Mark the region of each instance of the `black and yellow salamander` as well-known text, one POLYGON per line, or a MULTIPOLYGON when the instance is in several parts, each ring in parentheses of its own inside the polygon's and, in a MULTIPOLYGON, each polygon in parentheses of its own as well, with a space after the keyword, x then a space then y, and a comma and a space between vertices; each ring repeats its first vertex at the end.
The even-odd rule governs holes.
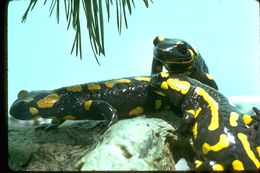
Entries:
POLYGON ((195 163, 195 169, 200 170, 257 170, 260 166, 260 146, 257 146, 255 140, 252 136, 251 129, 246 126, 252 122, 252 118, 246 115, 242 115, 235 107, 231 106, 226 98, 216 90, 193 79, 182 74, 171 74, 163 72, 152 77, 150 82, 154 92, 169 99, 169 103, 181 109, 183 114, 183 118, 184 122, 183 126, 180 130, 188 129, 188 132, 192 135, 193 147, 198 157, 195 163))
MULTIPOLYGON (((51 118, 53 123, 45 128, 57 127, 66 120, 77 119, 94 119, 96 120, 104 118, 108 119, 110 125, 117 121, 118 118, 133 116, 151 111, 159 110, 162 107, 167 107, 167 105, 163 99, 157 99, 158 95, 156 95, 150 90, 149 83, 150 77, 138 77, 134 78, 126 78, 87 84, 66 87, 50 91, 33 91, 29 92, 24 90, 18 94, 18 98, 11 107, 10 113, 14 118, 25 120, 33 119, 37 117, 51 118)), ((185 42, 177 39, 161 39, 161 37, 156 37, 153 42, 157 45, 155 50, 158 54, 158 59, 168 58, 169 62, 179 61, 187 65, 187 68, 180 63, 177 63, 174 67, 184 70, 179 72, 185 73, 194 68, 191 73, 197 74, 192 76, 209 85, 215 82, 210 78, 204 81, 201 77, 208 71, 205 63, 201 56, 196 56, 199 54, 185 42), (184 53, 184 48, 187 53, 185 57, 180 56, 179 51, 184 53), (163 46, 165 50, 160 51, 163 46), (204 73, 201 75, 198 73, 204 73)), ((172 68, 170 63, 168 70, 172 68)), ((152 73, 160 72, 152 70, 152 73)), ((155 63, 155 58, 154 60, 153 67, 155 63)))
POLYGON ((132 78, 124 78, 112 80, 84 84, 65 87, 53 90, 33 91, 30 92, 23 90, 18 93, 18 98, 12 105, 10 109, 10 114, 17 119, 24 120, 35 119, 39 117, 52 119, 52 123, 48 125, 43 125, 43 128, 48 129, 57 127, 66 120, 80 120, 84 119, 93 120, 98 120, 107 119, 109 122, 109 126, 116 122, 118 118, 120 119, 133 117, 143 113, 153 112, 159 110, 168 105, 165 101, 168 99, 161 98, 156 94, 150 90, 150 77, 134 77, 132 78))
POLYGON ((213 78, 209 73, 208 68, 200 53, 195 47, 180 39, 166 38, 162 36, 156 36, 153 42, 154 48, 153 59, 151 73, 153 75, 162 72, 164 66, 168 72, 174 74, 184 74, 194 79, 196 79, 203 83, 216 89, 218 89, 217 85, 213 79, 213 78))

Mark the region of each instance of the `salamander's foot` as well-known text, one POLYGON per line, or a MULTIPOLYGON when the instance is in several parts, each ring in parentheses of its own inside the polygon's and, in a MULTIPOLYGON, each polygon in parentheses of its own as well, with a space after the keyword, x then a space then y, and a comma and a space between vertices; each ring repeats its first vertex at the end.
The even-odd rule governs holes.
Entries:
POLYGON ((65 120, 55 119, 53 119, 51 123, 46 123, 42 124, 34 129, 37 131, 38 130, 43 130, 47 132, 48 131, 52 130, 56 130, 58 126, 60 126, 64 121, 65 123, 65 120))
POLYGON ((38 130, 43 130, 47 132, 48 131, 57 129, 58 125, 57 124, 53 124, 49 123, 50 124, 42 124, 34 129, 37 131, 38 130))

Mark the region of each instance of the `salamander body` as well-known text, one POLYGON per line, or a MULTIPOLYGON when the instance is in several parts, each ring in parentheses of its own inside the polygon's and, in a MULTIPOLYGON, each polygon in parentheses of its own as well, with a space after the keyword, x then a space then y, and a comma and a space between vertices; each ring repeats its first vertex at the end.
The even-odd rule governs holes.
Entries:
POLYGON ((17 119, 26 120, 37 118, 39 117, 52 119, 52 126, 56 127, 66 120, 75 120, 90 119, 94 120, 107 119, 110 125, 114 123, 119 119, 133 117, 142 113, 153 112, 167 105, 164 98, 160 99, 156 94, 151 91, 149 85, 150 77, 135 77, 131 78, 124 78, 98 82, 71 86, 47 91, 34 91, 30 92, 23 90, 19 92, 17 100, 12 105, 10 109, 10 114, 17 119))
POLYGON ((179 107, 183 113, 184 124, 180 129, 185 131, 188 130, 192 135, 193 147, 197 155, 200 160, 196 160, 196 169, 201 170, 257 170, 260 166, 259 158, 260 152, 260 146, 256 146, 256 140, 252 136, 251 129, 246 126, 252 122, 252 118, 246 115, 242 115, 235 107, 231 106, 226 98, 216 90, 193 79, 181 74, 171 74, 163 72, 152 77, 151 82, 154 92, 169 99, 170 104, 179 107))
MULTIPOLYGON (((124 78, 112 80, 66 87, 54 90, 46 91, 33 91, 29 92, 24 90, 18 94, 18 98, 11 107, 10 114, 17 119, 27 120, 39 117, 48 118, 52 118, 52 125, 46 127, 46 128, 58 126, 66 120, 79 119, 94 119, 96 120, 105 118, 109 120, 110 125, 117 121, 118 118, 126 118, 143 113, 152 112, 168 106, 165 100, 156 98, 160 96, 152 92, 149 85, 150 77, 136 77, 134 78, 124 78)), ((175 39, 163 39, 157 37, 153 40, 156 47, 154 52, 155 56, 153 64, 152 73, 156 73, 163 69, 155 68, 155 64, 164 62, 164 64, 171 73, 189 73, 191 70, 194 77, 209 85, 216 82, 211 79, 204 80, 201 76, 204 76, 205 72, 208 72, 207 67, 204 61, 193 48, 183 41, 175 39), (178 71, 172 69, 173 67, 171 63, 176 61, 180 63, 174 63, 174 68, 179 69, 178 71), (186 51, 185 57, 180 56, 184 54, 184 51, 186 51), (166 56, 168 60, 164 60, 166 56), (183 66, 183 64, 187 65, 189 66, 183 66)))

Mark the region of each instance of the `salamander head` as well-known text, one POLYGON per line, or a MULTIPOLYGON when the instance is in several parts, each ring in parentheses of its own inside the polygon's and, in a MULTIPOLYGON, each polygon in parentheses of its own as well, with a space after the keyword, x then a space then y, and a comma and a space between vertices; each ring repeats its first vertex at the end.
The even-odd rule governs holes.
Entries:
POLYGON ((47 116, 47 115, 42 113, 46 113, 46 111, 43 111, 43 108, 51 108, 59 99, 59 98, 58 94, 53 93, 51 95, 50 91, 35 91, 29 92, 25 90, 23 90, 18 93, 18 97, 17 99, 12 105, 10 109, 10 113, 14 118, 22 120, 26 120, 35 119, 40 117, 47 116))
POLYGON ((175 39, 165 38, 162 36, 157 36, 154 40, 153 42, 154 46, 154 58, 158 60, 163 64, 164 64, 167 70, 170 71, 180 72, 181 73, 186 70, 192 66, 193 62, 199 54, 197 50, 186 42, 182 40, 178 39, 175 39))
POLYGON ((168 97, 171 103, 175 106, 180 106, 185 98, 186 96, 189 92, 192 86, 190 82, 189 77, 186 76, 181 74, 170 74, 166 72, 162 72, 160 73, 152 76, 152 77, 150 81, 151 86, 153 91, 159 95, 168 97))

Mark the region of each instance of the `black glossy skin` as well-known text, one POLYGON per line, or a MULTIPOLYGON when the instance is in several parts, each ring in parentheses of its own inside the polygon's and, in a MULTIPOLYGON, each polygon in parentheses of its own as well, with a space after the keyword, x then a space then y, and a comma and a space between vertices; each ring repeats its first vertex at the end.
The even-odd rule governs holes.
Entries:
POLYGON ((151 82, 154 91, 162 93, 170 100, 170 104, 181 108, 183 115, 184 125, 179 129, 192 134, 193 144, 194 149, 197 153, 198 159, 201 159, 201 164, 197 164, 196 169, 201 170, 257 170, 260 166, 260 161, 259 154, 256 149, 257 147, 255 140, 252 136, 252 129, 247 127, 242 120, 242 114, 237 109, 230 105, 227 99, 221 94, 218 91, 191 78, 181 74, 172 74, 167 76, 166 72, 152 77, 151 82), (225 140, 220 145, 222 149, 214 151, 210 150, 204 153, 202 149, 207 150, 206 143, 213 145, 217 144, 220 139, 220 135, 226 136, 227 140, 225 140), (247 139, 242 140, 250 144, 249 150, 245 150, 246 144, 243 144, 238 137, 238 134, 242 136, 246 136, 247 139), (234 121, 235 125, 231 123, 230 119, 231 115, 231 112, 238 115, 238 119, 234 121), (238 160, 243 163, 243 168, 239 167, 238 165, 232 166, 233 160, 238 160), (254 161, 249 157, 250 153, 255 158, 254 161), (187 93, 180 93, 186 89, 187 93), (227 147, 225 147, 225 142, 229 143, 227 147), (217 119, 212 118, 214 114, 217 119))
MULTIPOLYGON (((88 86, 94 83, 83 84, 79 86, 83 87, 82 91, 68 91, 68 86, 50 91, 36 91, 28 92, 19 97, 11 106, 10 113, 14 118, 24 120, 33 119, 37 117, 48 118, 53 118, 52 126, 56 127, 66 120, 66 115, 72 115, 76 120, 89 119, 98 120, 107 119, 110 125, 116 122, 119 117, 119 119, 133 117, 137 115, 129 115, 129 112, 137 107, 144 109, 136 113, 137 114, 152 112, 159 108, 155 108, 155 100, 161 98, 150 90, 149 81, 137 80, 134 78, 125 78, 123 79, 131 82, 129 83, 114 83, 118 80, 101 81, 93 84, 101 86, 99 89, 89 90, 88 86), (42 108, 37 105, 37 102, 48 95, 55 93, 60 97, 51 108, 42 108), (84 109, 84 103, 92 99, 92 103, 89 110, 84 109), (34 115, 29 110, 30 107, 36 108, 39 112, 34 115), (104 83, 109 83, 114 82, 113 87, 109 87, 104 83), (29 98, 33 98, 34 101, 26 102, 29 98)), ((167 105, 166 99, 163 98, 161 107, 159 109, 167 105)), ((53 102, 52 98, 47 102, 53 102)), ((150 79, 148 76, 146 79, 150 79)))
POLYGON ((161 36, 158 36, 153 40, 154 48, 152 67, 151 74, 156 74, 162 72, 164 66, 168 72, 172 74, 184 74, 190 77, 198 80, 203 83, 216 89, 218 89, 217 85, 214 80, 208 77, 208 72, 209 74, 208 68, 204 60, 196 48, 193 47, 189 44, 183 40, 179 39, 165 38, 161 36))

